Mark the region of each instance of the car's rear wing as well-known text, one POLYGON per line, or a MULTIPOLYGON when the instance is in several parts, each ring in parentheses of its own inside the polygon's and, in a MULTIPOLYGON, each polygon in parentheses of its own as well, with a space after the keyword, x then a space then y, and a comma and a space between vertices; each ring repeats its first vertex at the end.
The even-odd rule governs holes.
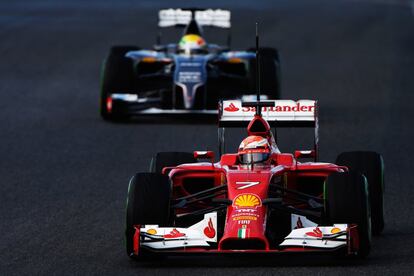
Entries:
POLYGON ((230 17, 231 19, 231 14, 229 10, 215 9, 208 9, 204 10, 200 9, 163 9, 159 11, 159 17, 158 26, 162 28, 167 27, 182 26, 186 26, 194 16, 194 18, 200 26, 206 26, 213 27, 229 29, 231 26, 230 17))
MULTIPOLYGON (((296 101, 290 100, 274 100, 275 106, 271 107, 262 107, 262 117, 268 122, 270 126, 279 127, 316 127, 318 121, 317 118, 317 102, 313 100, 300 100, 296 101)), ((255 107, 242 107, 242 101, 238 100, 228 100, 220 102, 219 106, 219 127, 234 127, 247 126, 253 118, 255 114, 255 107)))
MULTIPOLYGON (((270 106, 262 107, 261 116, 268 122, 271 127, 305 127, 314 128, 314 144, 315 156, 318 156, 318 108, 317 101, 313 100, 300 100, 296 101, 290 100, 273 100, 275 106, 270 106)), ((218 109, 219 138, 220 154, 222 154, 224 150, 224 135, 226 127, 246 127, 253 118, 256 113, 256 107, 252 106, 242 106, 242 100, 226 100, 220 102, 218 109)))

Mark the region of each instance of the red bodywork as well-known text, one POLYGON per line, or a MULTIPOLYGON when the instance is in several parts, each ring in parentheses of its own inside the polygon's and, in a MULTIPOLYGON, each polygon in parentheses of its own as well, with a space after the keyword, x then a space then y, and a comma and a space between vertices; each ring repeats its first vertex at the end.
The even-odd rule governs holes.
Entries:
MULTIPOLYGON (((172 168, 164 168, 163 172, 168 173, 173 185, 173 199, 181 198, 205 190, 226 185, 226 189, 216 194, 215 198, 222 199, 227 199, 229 203, 226 210, 226 215, 223 232, 215 248, 183 248, 163 251, 169 253, 173 252, 180 253, 208 252, 212 253, 257 252, 269 253, 299 251, 316 251, 320 252, 328 250, 300 247, 278 248, 275 244, 271 245, 266 235, 266 227, 268 207, 264 202, 271 197, 269 186, 274 185, 281 186, 288 190, 293 190, 306 193, 316 197, 322 198, 324 181, 328 175, 334 172, 345 172, 348 168, 328 163, 309 162, 303 163, 297 161, 291 153, 280 153, 276 146, 268 123, 257 115, 248 126, 248 135, 259 135, 267 138, 272 148, 272 153, 268 163, 261 165, 247 165, 239 164, 237 154, 222 154, 220 161, 215 163, 206 162, 202 163, 185 164, 172 168), (259 120, 266 130, 258 132, 251 129, 255 120, 259 120)), ((201 200, 190 206, 175 209, 176 216, 184 215, 201 209, 210 207, 208 201, 201 200)), ((358 236, 355 225, 348 229, 347 253, 352 254, 358 247, 358 236)), ((307 204, 296 200, 286 194, 281 196, 283 202, 299 210, 308 208, 307 204)))
MULTIPOLYGON (((211 179, 215 181, 211 183, 216 187, 225 184, 227 185, 227 189, 226 198, 234 202, 227 207, 227 212, 223 236, 221 238, 218 245, 218 251, 226 251, 231 250, 231 241, 240 241, 239 230, 244 227, 249 231, 245 239, 253 240, 261 245, 259 250, 270 251, 281 251, 279 250, 271 250, 265 234, 267 207, 262 203, 263 199, 269 198, 268 189, 271 182, 277 182, 283 185, 288 189, 298 189, 297 178, 312 178, 325 179, 331 172, 339 172, 347 170, 347 168, 327 163, 301 163, 296 161, 292 154, 278 153, 273 153, 271 159, 271 163, 262 167, 257 166, 252 168, 237 164, 237 154, 226 154, 222 156, 220 161, 214 164, 206 163, 185 164, 172 169, 169 174, 173 182, 174 197, 178 198, 192 193, 186 190, 185 179, 211 179), (238 198, 245 196, 244 204, 245 206, 236 203, 238 198), (245 182, 258 183, 245 188, 244 187, 250 185, 245 182)), ((188 209, 177 210, 177 214, 190 212, 194 210, 198 207, 205 207, 201 201, 199 206, 188 209)), ((295 205, 294 199, 285 198, 286 202, 290 202, 295 205)), ((321 192, 322 186, 316 188, 317 193, 321 192)), ((301 251, 306 251, 311 249, 297 248, 301 251)), ((203 252, 207 249, 199 249, 203 252)), ((313 188, 307 187, 306 190, 313 188)), ((300 208, 299 203, 296 207, 300 208)))

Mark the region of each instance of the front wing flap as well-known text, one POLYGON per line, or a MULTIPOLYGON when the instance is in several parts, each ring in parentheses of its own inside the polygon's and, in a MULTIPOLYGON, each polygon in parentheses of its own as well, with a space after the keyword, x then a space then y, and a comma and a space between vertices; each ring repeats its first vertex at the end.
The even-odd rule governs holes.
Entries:
POLYGON ((203 220, 188 228, 172 227, 160 227, 157 225, 147 225, 136 228, 136 232, 134 244, 139 245, 135 250, 135 254, 141 251, 147 251, 155 253, 176 254, 192 253, 190 254, 203 253, 285 253, 289 252, 326 253, 339 251, 343 251, 349 254, 353 253, 354 244, 350 244, 351 238, 350 236, 355 234, 355 231, 350 231, 356 226, 345 224, 336 224, 332 226, 323 226, 309 227, 294 229, 285 238, 283 242, 274 249, 264 250, 221 250, 217 249, 217 212, 205 214, 203 220))
POLYGON ((157 225, 146 225, 140 229, 141 243, 140 241, 141 246, 153 249, 169 249, 176 248, 199 247, 210 247, 210 243, 217 243, 217 212, 205 214, 204 219, 188 228, 160 227, 157 225))
POLYGON ((301 228, 297 229, 293 229, 291 232, 279 246, 284 247, 306 247, 326 249, 332 249, 342 247, 347 244, 347 232, 348 224, 335 224, 334 226, 312 227, 301 228))

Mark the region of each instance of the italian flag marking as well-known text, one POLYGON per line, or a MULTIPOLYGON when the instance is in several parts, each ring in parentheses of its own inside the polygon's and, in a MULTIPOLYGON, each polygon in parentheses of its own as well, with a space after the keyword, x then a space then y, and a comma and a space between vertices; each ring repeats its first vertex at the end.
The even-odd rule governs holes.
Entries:
POLYGON ((248 229, 244 228, 240 228, 238 231, 238 238, 245 239, 247 237, 248 229))

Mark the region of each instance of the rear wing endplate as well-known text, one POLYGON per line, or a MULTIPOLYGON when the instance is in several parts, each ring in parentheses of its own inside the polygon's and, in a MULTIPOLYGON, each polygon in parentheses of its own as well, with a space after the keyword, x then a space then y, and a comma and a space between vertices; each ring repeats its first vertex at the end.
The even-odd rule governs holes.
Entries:
POLYGON ((159 11, 159 17, 158 26, 162 28, 165 27, 181 26, 185 26, 189 23, 192 18, 194 12, 194 17, 198 24, 202 26, 208 26, 212 27, 225 28, 227 29, 231 27, 231 21, 230 23, 231 14, 229 10, 215 9, 200 10, 186 9, 164 9, 159 11))
MULTIPOLYGON (((319 126, 318 125, 318 108, 317 101, 313 100, 273 100, 275 106, 267 107, 262 107, 261 115, 269 124, 272 127, 278 128, 283 127, 305 127, 314 128, 314 144, 315 156, 318 155, 319 126)), ((256 113, 255 106, 242 106, 242 100, 226 100, 220 102, 218 107, 219 141, 219 150, 221 155, 224 151, 225 141, 224 133, 226 127, 247 127, 250 122, 256 113)))

